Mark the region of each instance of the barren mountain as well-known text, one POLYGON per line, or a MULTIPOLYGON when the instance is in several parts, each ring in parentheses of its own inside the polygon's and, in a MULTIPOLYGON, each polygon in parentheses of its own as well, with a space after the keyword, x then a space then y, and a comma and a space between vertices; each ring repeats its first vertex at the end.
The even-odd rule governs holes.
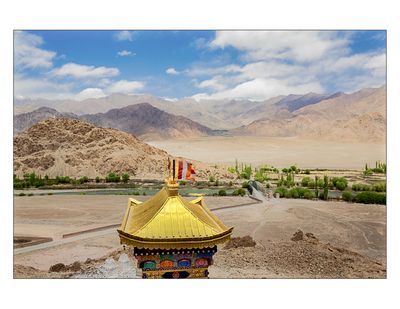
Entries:
POLYGON ((322 101, 318 104, 306 106, 296 111, 295 114, 299 115, 322 116, 328 119, 349 119, 355 116, 360 116, 366 113, 377 112, 385 116, 386 110, 386 85, 379 88, 367 88, 350 94, 346 94, 322 101))
POLYGON ((214 133, 211 129, 182 116, 176 116, 158 109, 147 103, 142 103, 128 106, 118 109, 112 109, 105 113, 89 114, 80 116, 70 113, 61 113, 54 109, 43 107, 31 112, 20 114, 14 116, 14 133, 17 133, 43 120, 50 118, 58 117, 78 119, 88 122, 100 127, 113 128, 129 133, 131 133, 143 139, 149 139, 156 140, 162 138, 181 138, 205 136, 214 133))
POLYGON ((37 99, 33 100, 27 99, 14 101, 15 105, 14 112, 18 114, 33 110, 40 106, 47 106, 55 109, 61 112, 70 112, 80 115, 100 113, 107 113, 111 109, 117 109, 146 102, 154 107, 170 114, 186 117, 204 126, 214 129, 231 129, 248 124, 255 120, 265 117, 275 117, 279 114, 286 115, 288 110, 291 111, 310 104, 314 104, 329 96, 311 93, 304 95, 299 95, 277 96, 264 101, 256 101, 240 99, 202 100, 198 101, 192 98, 184 98, 177 100, 171 100, 145 95, 135 95, 113 94, 106 97, 94 99, 87 99, 83 101, 65 100, 47 100, 37 99))
POLYGON ((113 109, 105 113, 100 113, 89 115, 83 115, 80 118, 97 126, 102 127, 109 127, 133 134, 142 138, 147 139, 174 138, 192 137, 205 136, 211 134, 212 130, 183 116, 176 116, 154 107, 148 103, 141 103, 117 109, 113 109))
MULTIPOLYGON (((234 135, 294 136, 356 142, 381 142, 385 141, 386 116, 386 85, 376 89, 370 88, 361 90, 351 94, 337 93, 329 95, 310 93, 303 95, 278 96, 261 102, 246 100, 205 100, 197 101, 191 98, 185 98, 178 100, 167 100, 150 96, 114 94, 103 98, 80 101, 46 101, 51 106, 58 105, 60 112, 71 111, 96 110, 98 114, 81 116, 82 118, 99 126, 117 128, 137 135, 147 139, 205 136, 215 133, 210 129, 230 129, 230 133, 234 135), (141 104, 146 101, 150 104, 141 104), (107 112, 110 107, 114 109, 107 112)), ((42 100, 28 100, 20 101, 16 100, 15 111, 37 104, 42 100)))
POLYGON ((105 97, 99 98, 92 98, 81 101, 68 99, 64 100, 53 100, 37 98, 38 99, 14 99, 14 113, 16 114, 25 113, 36 109, 42 106, 47 106, 55 109, 61 112, 70 112, 78 115, 91 114, 102 112, 106 112, 111 109, 124 107, 129 105, 147 102, 157 107, 157 102, 168 103, 167 101, 156 97, 145 95, 128 95, 115 93, 105 97))
POLYGON ((41 121, 48 119, 48 118, 61 117, 76 119, 78 116, 72 113, 61 113, 54 109, 46 107, 40 107, 40 108, 31 112, 26 113, 17 115, 14 115, 14 119, 13 124, 14 134, 15 134, 24 130, 41 121))
MULTIPOLYGON (((97 176, 104 176, 111 172, 126 173, 135 178, 158 179, 162 180, 168 174, 167 169, 168 157, 174 158, 166 152, 146 144, 131 134, 113 129, 100 128, 93 125, 76 119, 60 118, 50 118, 35 125, 14 137, 14 173, 21 178, 26 173, 34 172, 40 175, 46 175, 53 177, 60 175, 74 177, 87 176, 93 178, 97 176)), ((211 166, 200 162, 192 161, 194 165, 197 179, 207 179, 209 175, 219 175, 220 179, 233 177, 222 167, 211 166)))
POLYGON ((288 112, 281 117, 266 117, 255 121, 250 124, 230 131, 234 135, 284 136, 294 136, 330 140, 356 142, 371 142, 384 143, 386 136, 386 86, 375 89, 366 89, 347 95, 343 94, 323 100, 318 103, 305 106, 291 113, 288 112))

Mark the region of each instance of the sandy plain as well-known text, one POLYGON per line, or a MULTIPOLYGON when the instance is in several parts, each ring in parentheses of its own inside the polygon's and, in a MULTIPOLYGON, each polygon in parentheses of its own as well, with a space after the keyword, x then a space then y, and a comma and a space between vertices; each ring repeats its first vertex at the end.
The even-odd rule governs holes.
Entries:
MULTIPOLYGON (((322 242, 346 249, 383 264, 386 262, 386 206, 355 204, 340 202, 310 201, 287 199, 271 199, 263 203, 256 203, 248 197, 206 197, 206 203, 227 226, 234 226, 234 236, 250 235, 261 246, 272 248, 277 244, 287 243, 295 232, 300 229, 312 233, 322 242), (232 208, 222 208, 220 207, 237 205, 232 208)), ((58 263, 70 264, 76 261, 83 263, 88 259, 98 259, 121 248, 115 227, 92 233, 85 233, 80 236, 63 239, 63 234, 111 224, 117 224, 121 221, 127 202, 127 196, 60 196, 51 196, 15 197, 14 204, 14 235, 45 236, 54 238, 54 245, 31 251, 14 250, 14 264, 30 266, 47 271, 51 265, 58 263)), ((225 267, 221 259, 222 268, 218 266, 219 261, 217 252, 216 263, 210 271, 210 277, 222 277, 233 266, 225 267)), ((247 277, 258 272, 254 267, 235 275, 241 277, 247 277)), ((224 257, 224 251, 220 251, 221 257, 229 261, 230 257, 224 257)), ((281 277, 275 273, 266 277, 281 277)), ((148 196, 135 198, 146 200, 148 196)), ((305 278, 311 274, 305 273, 305 278)), ((256 252, 250 248, 251 253, 256 252)), ((298 276, 296 271, 294 277, 298 276)))
POLYGON ((215 136, 213 137, 202 137, 198 138, 152 141, 147 142, 151 145, 164 150, 173 155, 180 156, 210 163, 220 163, 233 164, 236 159, 241 162, 250 163, 256 165, 263 164, 267 164, 279 167, 289 166, 295 164, 303 168, 361 169, 367 164, 374 165, 376 160, 380 160, 386 163, 386 148, 384 144, 343 143, 314 140, 306 140, 293 137, 281 137, 233 136, 215 136))
MULTIPOLYGON (((100 231, 85 233, 79 236, 63 238, 63 235, 113 225, 120 224, 127 206, 128 196, 110 195, 53 195, 49 196, 14 197, 14 236, 49 237, 53 238, 53 243, 44 244, 36 247, 41 249, 31 251, 30 247, 14 250, 14 263, 34 267, 39 269, 46 270, 52 265, 58 263, 68 264, 77 261, 83 262, 88 258, 95 259, 121 248, 117 232, 117 227, 108 228, 100 231)), ((207 197, 206 202, 210 209, 232 206, 242 204, 254 203, 254 200, 247 197, 230 197, 207 197)), ((142 201, 148 199, 148 196, 134 196, 134 198, 142 201)), ((187 197, 187 199, 195 199, 195 197, 187 197)))

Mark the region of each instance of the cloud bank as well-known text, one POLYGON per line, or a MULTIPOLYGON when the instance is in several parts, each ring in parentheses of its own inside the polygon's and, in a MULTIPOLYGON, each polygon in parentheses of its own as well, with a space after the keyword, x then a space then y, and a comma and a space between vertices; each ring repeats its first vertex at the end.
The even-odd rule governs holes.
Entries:
MULTIPOLYGON (((27 98, 34 99, 38 98, 55 99, 68 99, 83 100, 89 98, 99 98, 114 93, 118 93, 131 94, 145 87, 145 82, 122 79, 114 79, 121 74, 119 69, 115 67, 97 66, 69 62, 57 67, 54 65, 57 53, 53 51, 44 49, 41 46, 45 43, 42 37, 25 31, 16 31, 14 34, 14 66, 15 70, 14 81, 14 97, 18 99, 23 99, 27 98)), ((127 31, 121 31, 116 34, 118 40, 132 40, 132 33, 127 31)), ((118 53, 121 56, 127 56, 132 54, 132 52, 124 50, 118 53)))
POLYGON ((230 64, 222 66, 194 66, 187 70, 187 74, 196 78, 195 85, 200 89, 209 91, 196 93, 193 98, 198 99, 213 99, 244 98, 256 100, 265 100, 277 95, 298 94, 304 94, 310 92, 328 92, 333 88, 351 92, 364 87, 377 87, 386 82, 386 50, 364 53, 352 53, 350 46, 352 42, 352 32, 318 31, 217 31, 214 39, 209 42, 205 48, 212 50, 223 50, 233 48, 239 52, 239 59, 242 64, 230 64))

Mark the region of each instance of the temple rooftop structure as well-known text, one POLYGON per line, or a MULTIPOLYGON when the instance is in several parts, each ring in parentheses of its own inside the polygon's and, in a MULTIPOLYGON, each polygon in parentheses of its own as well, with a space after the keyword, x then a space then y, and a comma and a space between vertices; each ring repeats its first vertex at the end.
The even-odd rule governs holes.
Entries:
POLYGON ((178 192, 179 185, 174 181, 169 179, 161 190, 147 201, 143 202, 130 198, 121 226, 118 230, 121 244, 133 247, 135 257, 138 259, 138 266, 142 269, 144 278, 199 278, 208 276, 208 266, 212 264, 212 256, 217 250, 217 245, 225 242, 230 239, 233 229, 226 226, 206 207, 203 197, 199 197, 191 201, 184 199, 178 192))

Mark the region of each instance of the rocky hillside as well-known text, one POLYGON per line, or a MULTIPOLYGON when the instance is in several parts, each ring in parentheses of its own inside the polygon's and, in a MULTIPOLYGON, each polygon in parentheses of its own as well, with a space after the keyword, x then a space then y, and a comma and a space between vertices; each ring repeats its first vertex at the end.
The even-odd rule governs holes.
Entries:
POLYGON ((86 175, 92 177, 99 175, 103 176, 112 171, 121 173, 126 172, 133 176, 154 178, 167 171, 168 154, 162 150, 149 146, 130 134, 113 129, 98 128, 93 125, 77 120, 62 118, 52 118, 39 123, 14 138, 14 173, 21 176, 25 173, 33 171, 51 176, 63 175, 78 176, 86 175))
MULTIPOLYGON (((51 177, 60 176, 80 177, 85 176, 92 178, 99 176, 103 177, 111 172, 122 173, 128 173, 132 178, 155 179, 162 180, 167 175, 168 153, 145 143, 131 134, 114 129, 99 128, 93 125, 76 119, 60 118, 50 118, 35 125, 14 137, 14 173, 20 178, 26 173, 34 172, 40 175, 47 175, 51 177)), ((223 167, 217 167, 191 160, 196 170, 196 179, 208 179, 209 175, 217 175, 220 179, 233 178, 223 167)))
POLYGON ((161 110, 147 103, 131 105, 117 109, 112 109, 105 113, 90 114, 81 116, 80 118, 97 126, 102 127, 110 127, 139 136, 144 139, 177 138, 205 136, 211 134, 212 130, 183 116, 177 116, 161 110))
POLYGON ((294 136, 335 141, 384 143, 386 138, 386 86, 375 89, 366 89, 350 94, 343 94, 328 98, 317 103, 308 105, 291 112, 281 113, 279 117, 265 117, 249 124, 230 131, 230 134, 237 135, 277 136, 286 137, 294 136))
POLYGON ((41 107, 31 112, 15 115, 14 116, 14 122, 13 120, 14 125, 13 129, 15 134, 24 130, 28 128, 41 121, 48 119, 48 118, 63 117, 75 119, 79 117, 72 113, 61 113, 56 110, 52 108, 46 107, 41 107))
POLYGON ((183 138, 205 136, 213 134, 213 130, 189 119, 185 117, 171 114, 161 110, 147 103, 139 103, 141 104, 130 105, 122 108, 112 109, 105 113, 87 114, 79 116, 72 113, 61 113, 54 109, 46 107, 42 107, 31 112, 14 115, 14 133, 20 132, 41 121, 51 118, 58 117, 78 119, 91 123, 99 127, 112 128, 133 134, 143 139, 154 140, 165 138, 183 138))

